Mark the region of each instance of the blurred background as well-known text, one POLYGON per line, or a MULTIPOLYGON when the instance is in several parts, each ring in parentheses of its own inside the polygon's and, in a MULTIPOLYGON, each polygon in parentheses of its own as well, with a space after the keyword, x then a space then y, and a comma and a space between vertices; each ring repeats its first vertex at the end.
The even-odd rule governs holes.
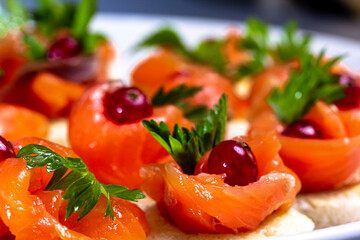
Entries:
MULTIPOLYGON (((131 13, 140 14, 154 14, 211 18, 222 19, 237 20, 242 21, 251 16, 255 16, 272 24, 279 25, 283 25, 287 20, 292 19, 298 20, 300 27, 307 30, 317 31, 360 40, 360 0, 328 0, 324 1, 314 0, 99 0, 99 10, 103 13, 109 12, 127 14, 131 13)), ((26 0, 25 3, 31 7, 36 0, 26 0)))

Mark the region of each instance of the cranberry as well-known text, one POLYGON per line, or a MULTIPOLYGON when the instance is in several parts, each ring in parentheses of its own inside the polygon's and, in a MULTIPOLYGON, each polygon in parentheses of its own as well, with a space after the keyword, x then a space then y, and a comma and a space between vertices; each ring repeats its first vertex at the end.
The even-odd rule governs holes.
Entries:
POLYGON ((53 61, 74 57, 80 54, 81 52, 81 47, 77 40, 71 37, 62 37, 57 40, 53 43, 51 45, 49 48, 47 55, 48 60, 53 61))
POLYGON ((221 174, 225 173, 226 175, 224 182, 232 186, 238 185, 240 186, 244 186, 257 180, 258 172, 258 168, 256 160, 249 146, 244 142, 239 142, 232 140, 228 140, 220 143, 213 148, 210 154, 208 162, 208 173, 213 174, 221 174))
POLYGON ((0 162, 7 159, 8 158, 15 157, 15 152, 13 147, 10 142, 9 142, 4 138, 1 135, 0 138, 0 162))
POLYGON ((360 88, 357 84, 356 81, 357 80, 352 77, 344 74, 340 76, 339 84, 345 87, 345 98, 339 100, 333 103, 341 110, 348 110, 352 109, 357 108, 359 107, 360 93, 360 88))
POLYGON ((153 108, 151 104, 146 96, 142 91, 135 87, 123 87, 116 90, 107 94, 104 101, 105 107, 105 114, 112 120, 117 123, 129 123, 138 121, 144 118, 149 117, 152 113, 153 108))
POLYGON ((290 136, 299 138, 312 139, 320 139, 324 138, 322 133, 320 129, 313 122, 306 120, 301 120, 293 122, 289 125, 283 130, 282 134, 286 136, 290 136))

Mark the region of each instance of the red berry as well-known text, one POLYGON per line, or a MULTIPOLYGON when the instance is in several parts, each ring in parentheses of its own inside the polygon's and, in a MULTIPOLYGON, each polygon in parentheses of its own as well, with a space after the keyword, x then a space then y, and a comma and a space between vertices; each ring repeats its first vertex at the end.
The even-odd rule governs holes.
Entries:
POLYGON ((0 138, 0 162, 7 159, 8 158, 15 157, 15 152, 13 147, 10 142, 9 142, 4 138, 1 135, 0 138))
POLYGON ((311 139, 320 139, 324 138, 322 133, 320 129, 317 126, 317 125, 310 121, 304 120, 300 120, 294 122, 289 125, 283 130, 282 135, 300 138, 311 139))
POLYGON ((357 83, 355 79, 351 76, 349 75, 341 75, 340 77, 339 84, 345 87, 345 98, 339 100, 333 103, 341 110, 348 110, 352 109, 357 108, 359 107, 360 95, 360 88, 357 83))
POLYGON ((71 37, 64 37, 57 39, 54 43, 53 42, 49 48, 47 56, 48 60, 53 61, 70 58, 73 57, 78 56, 81 52, 81 47, 77 40, 71 37))
POLYGON ((108 118, 117 123, 128 123, 135 122, 150 116, 153 110, 152 104, 151 104, 146 96, 142 91, 135 87, 123 87, 115 90, 105 95, 104 103, 105 107, 105 113, 108 118))
POLYGON ((244 186, 257 180, 258 172, 258 168, 256 160, 249 146, 244 142, 239 142, 232 140, 228 140, 220 143, 213 148, 210 154, 208 161, 208 173, 213 174, 221 174, 225 173, 226 175, 224 182, 232 186, 238 185, 239 186, 244 186))

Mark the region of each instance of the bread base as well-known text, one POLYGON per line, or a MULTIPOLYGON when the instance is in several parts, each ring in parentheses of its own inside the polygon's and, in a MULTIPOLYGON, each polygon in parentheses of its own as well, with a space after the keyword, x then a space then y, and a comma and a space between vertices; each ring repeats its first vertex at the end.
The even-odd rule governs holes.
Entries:
POLYGON ((343 188, 338 190, 327 191, 319 193, 313 193, 301 194, 297 196, 297 200, 294 206, 295 209, 304 214, 314 221, 316 229, 324 228, 357 221, 360 221, 360 183, 352 186, 343 188))
POLYGON ((231 139, 235 137, 247 135, 246 134, 249 127, 249 123, 244 119, 240 118, 235 118, 237 119, 233 119, 228 122, 227 123, 226 130, 225 139, 231 139))
POLYGON ((68 147, 70 146, 68 138, 68 120, 66 119, 59 119, 52 121, 50 124, 49 131, 47 139, 48 140, 61 145, 68 147))
POLYGON ((146 212, 146 216, 151 229, 150 233, 146 238, 150 240, 173 240, 177 239, 192 240, 229 240, 252 239, 258 239, 276 236, 312 231, 314 228, 314 223, 307 217, 292 208, 286 212, 275 212, 264 221, 257 230, 248 233, 232 234, 187 234, 183 232, 160 215, 155 202, 148 198, 139 201, 139 206, 146 212))

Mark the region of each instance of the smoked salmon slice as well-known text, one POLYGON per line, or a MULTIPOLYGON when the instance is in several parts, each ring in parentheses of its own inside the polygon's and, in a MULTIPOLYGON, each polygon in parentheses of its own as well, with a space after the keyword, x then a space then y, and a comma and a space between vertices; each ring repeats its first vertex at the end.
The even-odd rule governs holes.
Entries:
POLYGON ((215 105, 224 92, 228 97, 229 110, 228 111, 230 116, 235 117, 243 117, 248 108, 248 104, 246 100, 240 98, 236 95, 234 87, 230 80, 223 77, 209 68, 185 61, 182 57, 166 49, 161 49, 156 52, 138 65, 134 70, 132 74, 132 84, 143 90, 147 95, 152 96, 155 94, 160 87, 164 86, 165 90, 169 90, 179 85, 184 84, 188 86, 196 86, 204 88, 194 96, 188 99, 188 102, 195 105, 204 104, 211 108, 215 105))
MULTIPOLYGON (((120 184, 132 188, 140 187, 142 180, 139 174, 140 167, 146 164, 155 163, 161 158, 169 154, 161 146, 142 125, 141 120, 131 123, 125 123, 119 124, 110 120, 104 113, 104 98, 106 94, 110 89, 123 87, 123 83, 117 82, 101 83, 88 90, 75 105, 70 115, 69 122, 69 135, 70 143, 75 152, 81 157, 98 179, 104 183, 110 184, 120 184)), ((164 120, 171 128, 177 121, 190 128, 193 124, 184 118, 182 111, 176 107, 170 105, 165 107, 154 108, 152 115, 148 117, 159 122, 164 120)))
POLYGON ((42 72, 37 74, 32 78, 20 81, 5 98, 5 102, 26 107, 39 112, 51 118, 64 116, 68 115, 71 106, 83 93, 86 89, 86 86, 76 83, 70 82, 51 73, 47 72, 42 72))
MULTIPOLYGON (((257 181, 245 186, 230 186, 224 182, 224 175, 215 175, 203 173, 196 175, 185 175, 176 163, 170 162, 159 164, 152 164, 145 166, 141 169, 141 174, 144 178, 143 189, 148 195, 156 201, 163 215, 170 217, 181 230, 188 233, 234 233, 250 231, 256 229, 263 220, 269 215, 280 208, 284 210, 289 208, 294 201, 296 193, 300 190, 300 182, 296 175, 283 164, 278 152, 280 147, 279 142, 273 132, 239 139, 247 142, 251 148, 258 162, 259 176, 257 181)), ((205 167, 210 153, 206 153, 198 163, 199 168, 205 167)))
MULTIPOLYGON (((358 110, 346 111, 340 111, 336 108, 329 106, 323 102, 317 102, 316 104, 304 118, 316 123, 325 135, 327 139, 305 139, 286 136, 278 134, 281 145, 280 155, 288 167, 295 171, 302 181, 302 192, 315 192, 325 190, 336 189, 359 181, 360 163, 358 160, 360 156, 360 139, 358 123, 360 120, 358 110)), ((283 127, 272 113, 265 112, 253 121, 250 130, 251 133, 266 131, 274 131, 278 133, 282 132, 283 127)))
POLYGON ((15 83, 17 73, 20 68, 26 63, 26 59, 21 56, 21 52, 23 51, 23 47, 15 36, 9 35, 1 39, 0 40, 0 97, 1 101, 7 93, 15 83))
POLYGON ((253 84, 249 96, 249 111, 246 117, 251 121, 260 114, 265 111, 270 111, 270 108, 267 103, 266 99, 273 89, 277 87, 282 88, 286 82, 289 76, 290 66, 286 65, 279 65, 270 67, 261 72, 253 78, 253 84))
POLYGON ((62 117, 67 116, 72 105, 82 94, 85 90, 97 82, 107 81, 109 66, 114 57, 114 50, 112 44, 107 41, 101 42, 93 54, 85 54, 68 59, 63 59, 56 61, 50 61, 45 58, 39 61, 29 61, 25 60, 24 48, 26 49, 19 37, 10 37, 0 41, 0 66, 1 70, 0 79, 0 99, 8 103, 23 106, 31 109, 40 112, 50 118, 62 117))
POLYGON ((10 141, 13 141, 20 138, 30 136, 38 137, 42 138, 46 138, 49 128, 49 120, 45 116, 40 113, 31 110, 20 106, 11 105, 11 104, 0 103, 0 135, 10 141))
MULTIPOLYGON (((58 239, 82 239, 86 240, 95 239, 145 239, 148 228, 145 218, 144 213, 134 205, 123 200, 113 198, 112 202, 115 214, 114 221, 104 217, 104 210, 107 204, 107 198, 101 197, 99 202, 91 212, 77 223, 77 214, 72 215, 68 220, 64 221, 67 201, 62 199, 63 191, 59 190, 53 191, 42 191, 48 182, 44 179, 49 179, 49 175, 44 168, 33 169, 29 170, 26 167, 26 161, 20 158, 10 158, 0 163, 0 179, 1 183, 0 190, 0 217, 11 232, 18 240, 25 239, 43 240, 58 239)), ((63 156, 76 156, 70 149, 36 138, 26 138, 13 142, 16 153, 21 147, 30 143, 35 144, 43 144, 55 151, 63 156)))

